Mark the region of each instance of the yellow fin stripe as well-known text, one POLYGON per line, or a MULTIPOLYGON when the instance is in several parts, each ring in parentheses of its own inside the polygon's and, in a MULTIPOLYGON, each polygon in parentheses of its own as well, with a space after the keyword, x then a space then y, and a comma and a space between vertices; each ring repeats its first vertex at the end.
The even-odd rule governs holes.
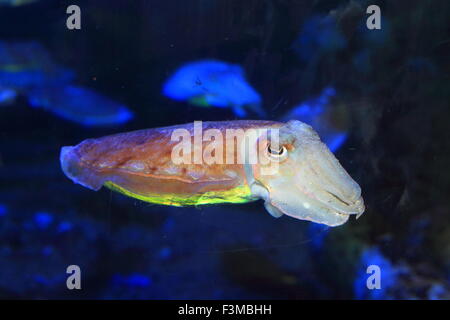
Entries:
POLYGON ((144 196, 142 195, 136 194, 110 181, 106 181, 103 185, 112 190, 133 198, 150 203, 174 206, 188 206, 223 203, 245 203, 257 200, 252 195, 248 185, 242 185, 226 191, 210 191, 203 194, 195 195, 160 194, 153 194, 144 196))

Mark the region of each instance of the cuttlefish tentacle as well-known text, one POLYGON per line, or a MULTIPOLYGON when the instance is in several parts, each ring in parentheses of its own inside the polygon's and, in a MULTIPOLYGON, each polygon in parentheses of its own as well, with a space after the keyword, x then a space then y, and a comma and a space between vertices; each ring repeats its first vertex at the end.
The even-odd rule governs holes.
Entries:
MULTIPOLYGON (((61 151, 61 163, 63 171, 71 180, 93 190, 98 190, 104 186, 134 198, 153 203, 176 206, 182 206, 221 203, 242 203, 263 199, 267 210, 273 217, 279 217, 285 214, 296 218, 335 226, 345 223, 352 214, 360 215, 365 211, 360 187, 348 174, 310 126, 298 121, 281 122, 242 120, 244 121, 206 122, 202 123, 202 130, 217 129, 224 138, 222 142, 224 147, 223 162, 208 164, 201 162, 174 164, 172 157, 172 152, 178 141, 172 139, 172 133, 177 129, 187 130, 189 138, 193 138, 195 143, 195 125, 191 124, 143 130, 86 140, 74 147, 63 147, 61 151), (239 130, 257 129, 259 133, 276 128, 279 138, 279 148, 274 154, 267 136, 260 135, 250 142, 246 139, 240 141, 227 135, 228 129, 239 130), (257 151, 258 155, 270 160, 264 163, 252 163, 247 160, 249 149, 257 151), (230 163, 224 160, 228 146, 233 146, 233 159, 244 158, 244 163, 236 161, 230 163), (277 171, 268 174, 263 171, 266 167, 276 164, 277 171)), ((207 148, 211 141, 206 139, 200 142, 203 149, 207 148)), ((190 151, 195 159, 195 145, 190 151)))

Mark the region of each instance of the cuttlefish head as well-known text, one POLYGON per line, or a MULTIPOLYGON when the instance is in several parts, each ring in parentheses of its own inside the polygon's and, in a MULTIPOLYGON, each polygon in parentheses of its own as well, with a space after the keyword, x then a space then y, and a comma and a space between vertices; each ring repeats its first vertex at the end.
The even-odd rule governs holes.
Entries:
POLYGON ((259 137, 258 146, 259 162, 245 165, 247 180, 254 196, 264 199, 266 208, 273 216, 277 217, 283 214, 302 220, 306 220, 331 226, 341 225, 347 221, 350 215, 360 216, 365 210, 360 187, 350 176, 324 143, 322 143, 317 133, 308 125, 299 121, 293 120, 280 127, 277 131, 271 130, 270 134, 259 137), (279 136, 274 139, 275 133, 279 136))

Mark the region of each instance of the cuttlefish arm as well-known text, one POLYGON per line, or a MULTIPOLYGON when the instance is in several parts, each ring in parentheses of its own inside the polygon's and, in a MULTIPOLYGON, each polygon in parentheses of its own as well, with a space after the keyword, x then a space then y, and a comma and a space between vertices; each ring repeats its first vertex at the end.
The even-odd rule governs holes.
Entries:
MULTIPOLYGON (((86 140, 74 147, 63 147, 61 151, 61 165, 64 172, 71 180, 93 190, 98 190, 104 186, 134 198, 153 203, 176 206, 182 206, 221 203, 243 203, 260 199, 265 200, 265 207, 272 216, 278 217, 284 214, 303 220, 307 220, 334 226, 345 223, 351 214, 362 214, 364 207, 360 188, 340 165, 336 158, 320 140, 312 128, 298 121, 281 122, 241 120, 243 121, 203 122, 202 130, 215 129, 222 133, 225 146, 229 141, 226 133, 226 129, 279 129, 279 147, 273 155, 270 146, 270 140, 265 136, 261 136, 253 143, 258 143, 260 156, 265 157, 270 161, 263 163, 212 163, 173 164, 172 151, 178 142, 171 139, 173 131, 177 129, 186 129, 192 137, 195 131, 193 124, 143 130, 86 140), (277 171, 269 174, 264 170, 266 166, 276 164, 277 171)), ((242 144, 234 146, 238 156, 247 151, 242 144)), ((207 148, 210 142, 202 141, 202 147, 207 148)))

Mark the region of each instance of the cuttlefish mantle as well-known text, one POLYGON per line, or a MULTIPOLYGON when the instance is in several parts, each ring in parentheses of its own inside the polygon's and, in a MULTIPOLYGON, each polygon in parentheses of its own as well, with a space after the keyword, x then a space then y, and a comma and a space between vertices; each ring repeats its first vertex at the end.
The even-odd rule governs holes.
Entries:
MULTIPOLYGON (((351 215, 360 216, 364 211, 364 204, 359 186, 349 175, 310 126, 295 120, 286 123, 267 121, 240 120, 242 121, 202 122, 203 132, 209 129, 218 130, 224 138, 224 158, 229 146, 233 146, 237 160, 241 156, 245 160, 252 143, 258 145, 257 152, 260 157, 264 157, 264 162, 239 161, 214 163, 173 163, 172 152, 179 141, 171 139, 173 131, 177 129, 185 129, 194 140, 194 123, 175 126, 142 130, 86 140, 73 147, 62 147, 60 159, 63 171, 72 181, 92 190, 98 190, 103 186, 133 198, 152 203, 174 206, 185 206, 226 203, 244 203, 260 199, 264 200, 265 207, 272 216, 279 217, 284 214, 299 219, 335 226, 345 223, 351 215), (255 129, 271 130, 276 128, 279 138, 276 150, 271 146, 272 140, 265 135, 258 136, 255 141, 248 142, 247 138, 240 141, 227 135, 227 129, 242 130, 255 129), (276 165, 277 170, 267 175, 267 168, 276 165)), ((212 140, 203 139, 201 147, 207 149, 212 140)))

